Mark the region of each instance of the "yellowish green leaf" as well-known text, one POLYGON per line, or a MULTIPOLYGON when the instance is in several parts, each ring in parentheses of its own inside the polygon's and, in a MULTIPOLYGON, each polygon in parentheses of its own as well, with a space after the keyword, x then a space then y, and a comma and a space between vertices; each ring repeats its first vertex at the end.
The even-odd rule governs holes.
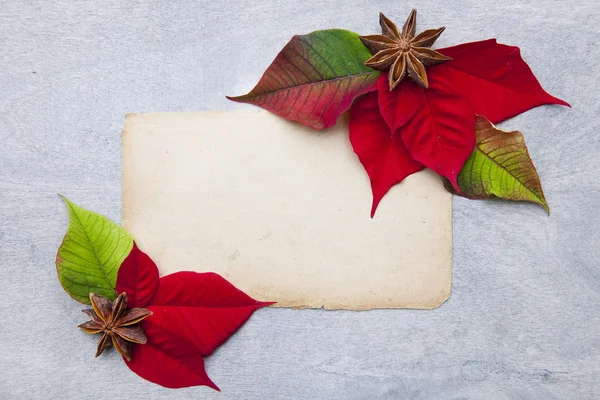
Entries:
POLYGON ((80 207, 63 197, 68 208, 70 219, 68 230, 58 251, 56 259, 56 265, 59 279, 62 285, 69 295, 79 302, 89 304, 89 293, 93 292, 114 300, 117 294, 115 290, 116 279, 120 265, 130 252, 133 245, 133 238, 120 226, 103 216, 80 207))
POLYGON ((549 208, 546 201, 538 174, 530 158, 522 133, 517 131, 508 132, 498 129, 484 117, 476 116, 475 128, 477 141, 475 149, 464 165, 458 177, 458 184, 462 193, 457 193, 448 182, 444 181, 447 189, 456 194, 472 199, 482 199, 494 196, 499 198, 516 201, 526 201, 542 205, 549 214, 549 208))

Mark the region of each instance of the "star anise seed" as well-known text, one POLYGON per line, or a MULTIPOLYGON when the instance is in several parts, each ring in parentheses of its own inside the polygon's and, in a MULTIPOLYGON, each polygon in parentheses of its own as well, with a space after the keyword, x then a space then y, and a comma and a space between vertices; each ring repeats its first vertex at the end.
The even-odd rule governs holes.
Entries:
POLYGON ((90 293, 89 296, 93 309, 82 310, 91 320, 78 326, 87 333, 92 334, 102 333, 97 349, 96 358, 107 348, 112 344, 121 355, 130 361, 132 349, 132 343, 144 344, 147 340, 145 335, 140 325, 135 325, 153 313, 145 308, 135 308, 127 309, 127 294, 123 293, 117 297, 114 302, 98 294, 90 293))
POLYGON ((385 71, 389 69, 389 87, 391 91, 399 84, 406 75, 421 87, 428 88, 428 81, 425 66, 435 65, 452 59, 430 48, 445 29, 445 27, 427 30, 415 36, 416 30, 416 11, 413 9, 400 32, 398 27, 382 13, 380 13, 380 23, 382 30, 382 35, 359 36, 361 40, 374 56, 365 61, 365 65, 378 70, 385 71))

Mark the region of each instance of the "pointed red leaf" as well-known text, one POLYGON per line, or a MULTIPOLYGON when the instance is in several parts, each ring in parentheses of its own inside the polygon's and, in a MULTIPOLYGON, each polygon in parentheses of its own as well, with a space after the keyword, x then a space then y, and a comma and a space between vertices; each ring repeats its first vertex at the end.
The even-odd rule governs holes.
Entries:
POLYGON ((202 357, 208 356, 242 326, 255 310, 273 303, 260 302, 251 298, 216 273, 199 273, 186 271, 168 275, 160 279, 159 288, 148 308, 154 313, 141 323, 148 340, 147 344, 137 346, 131 360, 128 364, 133 371, 144 378, 167 387, 183 387, 195 385, 205 385, 216 388, 205 373, 202 357))
POLYGON ((389 90, 388 73, 382 73, 378 81, 378 99, 381 115, 392 131, 395 131, 406 124, 414 115, 420 107, 424 89, 416 86, 409 79, 405 79, 392 91, 389 90))
POLYGON ((411 158, 399 134, 392 134, 390 129, 383 119, 379 111, 377 93, 369 93, 356 101, 351 109, 349 129, 351 142, 354 150, 370 178, 372 188, 373 198, 371 213, 372 218, 381 199, 393 185, 401 181, 407 176, 419 171, 425 167, 411 158))
POLYGON ((321 129, 333 126, 340 115, 349 108, 356 97, 364 93, 376 90, 376 84, 379 72, 364 65, 364 62, 372 56, 368 49, 363 45, 356 33, 339 29, 317 31, 304 35, 296 35, 288 42, 265 72, 256 86, 246 95, 227 98, 234 101, 254 104, 290 120, 299 122, 314 129, 321 129))
POLYGON ((569 106, 569 104, 549 94, 542 88, 529 67, 522 58, 518 47, 498 44, 495 38, 488 40, 463 44, 438 50, 441 53, 452 58, 452 60, 428 69, 428 76, 434 76, 443 71, 447 73, 455 89, 464 99, 474 113, 486 116, 492 123, 497 123, 517 115, 530 109, 545 104, 557 104, 569 106))
MULTIPOLYGON (((413 158, 446 178, 457 188, 457 175, 475 147, 474 115, 460 95, 456 93, 443 71, 439 71, 429 77, 429 88, 425 90, 421 106, 411 120, 399 130, 403 140, 413 158)), ((421 90, 417 86, 411 83, 406 90, 421 90)))
POLYGON ((253 299, 238 289, 221 276, 215 273, 200 273, 185 271, 167 275, 161 279, 159 288, 149 308, 155 315, 145 320, 149 323, 160 323, 175 331, 186 332, 186 337, 199 348, 204 356, 210 355, 214 349, 227 340, 251 315, 257 309, 273 303, 260 302, 253 299))
POLYGON ((134 242, 131 252, 124 260, 119 269, 116 285, 116 289, 118 293, 127 292, 128 307, 145 307, 151 300, 158 288, 159 280, 159 274, 157 266, 149 256, 140 250, 134 242))
POLYGON ((183 336, 173 332, 160 325, 144 323, 143 328, 147 337, 147 343, 142 345, 135 345, 130 362, 124 359, 130 369, 144 379, 168 388, 180 388, 201 385, 207 386, 216 390, 220 390, 208 376, 205 370, 202 353, 190 343, 186 341, 183 336))

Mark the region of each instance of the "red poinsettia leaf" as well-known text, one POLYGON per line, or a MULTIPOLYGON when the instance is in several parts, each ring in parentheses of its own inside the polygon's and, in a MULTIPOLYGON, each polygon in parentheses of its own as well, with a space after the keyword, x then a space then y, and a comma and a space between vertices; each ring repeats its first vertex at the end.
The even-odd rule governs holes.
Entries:
POLYGON ((205 370, 203 357, 201 352, 191 344, 182 336, 155 324, 145 323, 144 327, 147 338, 147 343, 142 345, 136 345, 133 350, 131 361, 124 360, 130 369, 144 379, 168 388, 179 388, 202 385, 210 387, 216 390, 220 390, 208 376, 205 370))
POLYGON ((403 79, 399 85, 392 91, 389 90, 388 73, 382 73, 378 80, 378 99, 380 112, 390 129, 395 132, 399 128, 405 125, 414 115, 420 107, 424 89, 415 85, 408 79, 403 79))
POLYGON ((161 278, 159 288, 149 308, 154 314, 143 322, 163 325, 174 331, 183 333, 201 351, 204 356, 208 356, 220 345, 228 339, 251 315, 255 310, 273 303, 256 301, 238 289, 221 276, 215 273, 199 273, 186 271, 171 274, 161 278))
POLYGON ((256 309, 272 304, 254 300, 216 273, 199 273, 186 271, 168 275, 160 279, 159 287, 148 308, 153 314, 141 322, 148 340, 146 344, 137 346, 128 365, 135 372, 144 378, 164 386, 173 388, 197 385, 205 385, 216 388, 205 372, 202 357, 208 356, 242 326, 256 309))
POLYGON ((443 71, 447 73, 455 89, 463 98, 474 113, 486 116, 492 123, 497 123, 517 115, 530 109, 545 104, 557 104, 571 107, 568 103, 549 94, 542 88, 529 67, 522 58, 518 47, 505 45, 497 43, 496 38, 483 41, 468 43, 437 50, 441 53, 452 58, 452 60, 429 68, 427 76, 434 76, 443 71))
POLYGON ((379 109, 377 93, 369 93, 356 101, 350 112, 349 137, 354 150, 370 178, 373 196, 371 214, 372 218, 381 199, 393 185, 401 181, 407 176, 424 169, 423 165, 411 158, 399 134, 393 134, 381 115, 379 109))
POLYGON ((119 269, 116 285, 116 289, 118 293, 127 292, 128 307, 143 307, 149 304, 158 288, 159 284, 159 272, 157 266, 149 256, 140 250, 134 242, 131 252, 124 260, 119 269))
POLYGON ((443 71, 439 71, 429 77, 429 88, 424 91, 424 96, 420 108, 409 122, 399 130, 403 140, 413 158, 448 179, 458 191, 457 177, 463 165, 475 147, 474 115, 461 96, 457 94, 443 71))

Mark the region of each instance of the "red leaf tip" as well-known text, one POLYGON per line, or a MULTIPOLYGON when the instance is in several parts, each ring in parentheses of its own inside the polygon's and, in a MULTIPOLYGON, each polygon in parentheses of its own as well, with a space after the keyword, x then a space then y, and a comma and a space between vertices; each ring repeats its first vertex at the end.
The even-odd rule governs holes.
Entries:
POLYGON ((572 106, 567 102, 559 98, 552 96, 551 97, 552 99, 555 104, 565 106, 569 108, 572 108, 572 106))
POLYGON ((208 380, 208 382, 206 382, 205 386, 209 387, 215 390, 220 392, 221 391, 219 387, 207 376, 208 380))
POLYGON ((372 207, 371 206, 370 217, 371 219, 374 218, 375 213, 378 206, 383 196, 377 196, 374 192, 373 196, 372 207))
POLYGON ((244 98, 246 96, 248 95, 241 95, 239 96, 225 96, 228 100, 240 103, 246 102, 244 100, 244 98))
POLYGON ((462 192, 458 184, 458 173, 454 173, 454 171, 451 175, 446 177, 448 180, 452 185, 457 194, 461 194, 462 192))

